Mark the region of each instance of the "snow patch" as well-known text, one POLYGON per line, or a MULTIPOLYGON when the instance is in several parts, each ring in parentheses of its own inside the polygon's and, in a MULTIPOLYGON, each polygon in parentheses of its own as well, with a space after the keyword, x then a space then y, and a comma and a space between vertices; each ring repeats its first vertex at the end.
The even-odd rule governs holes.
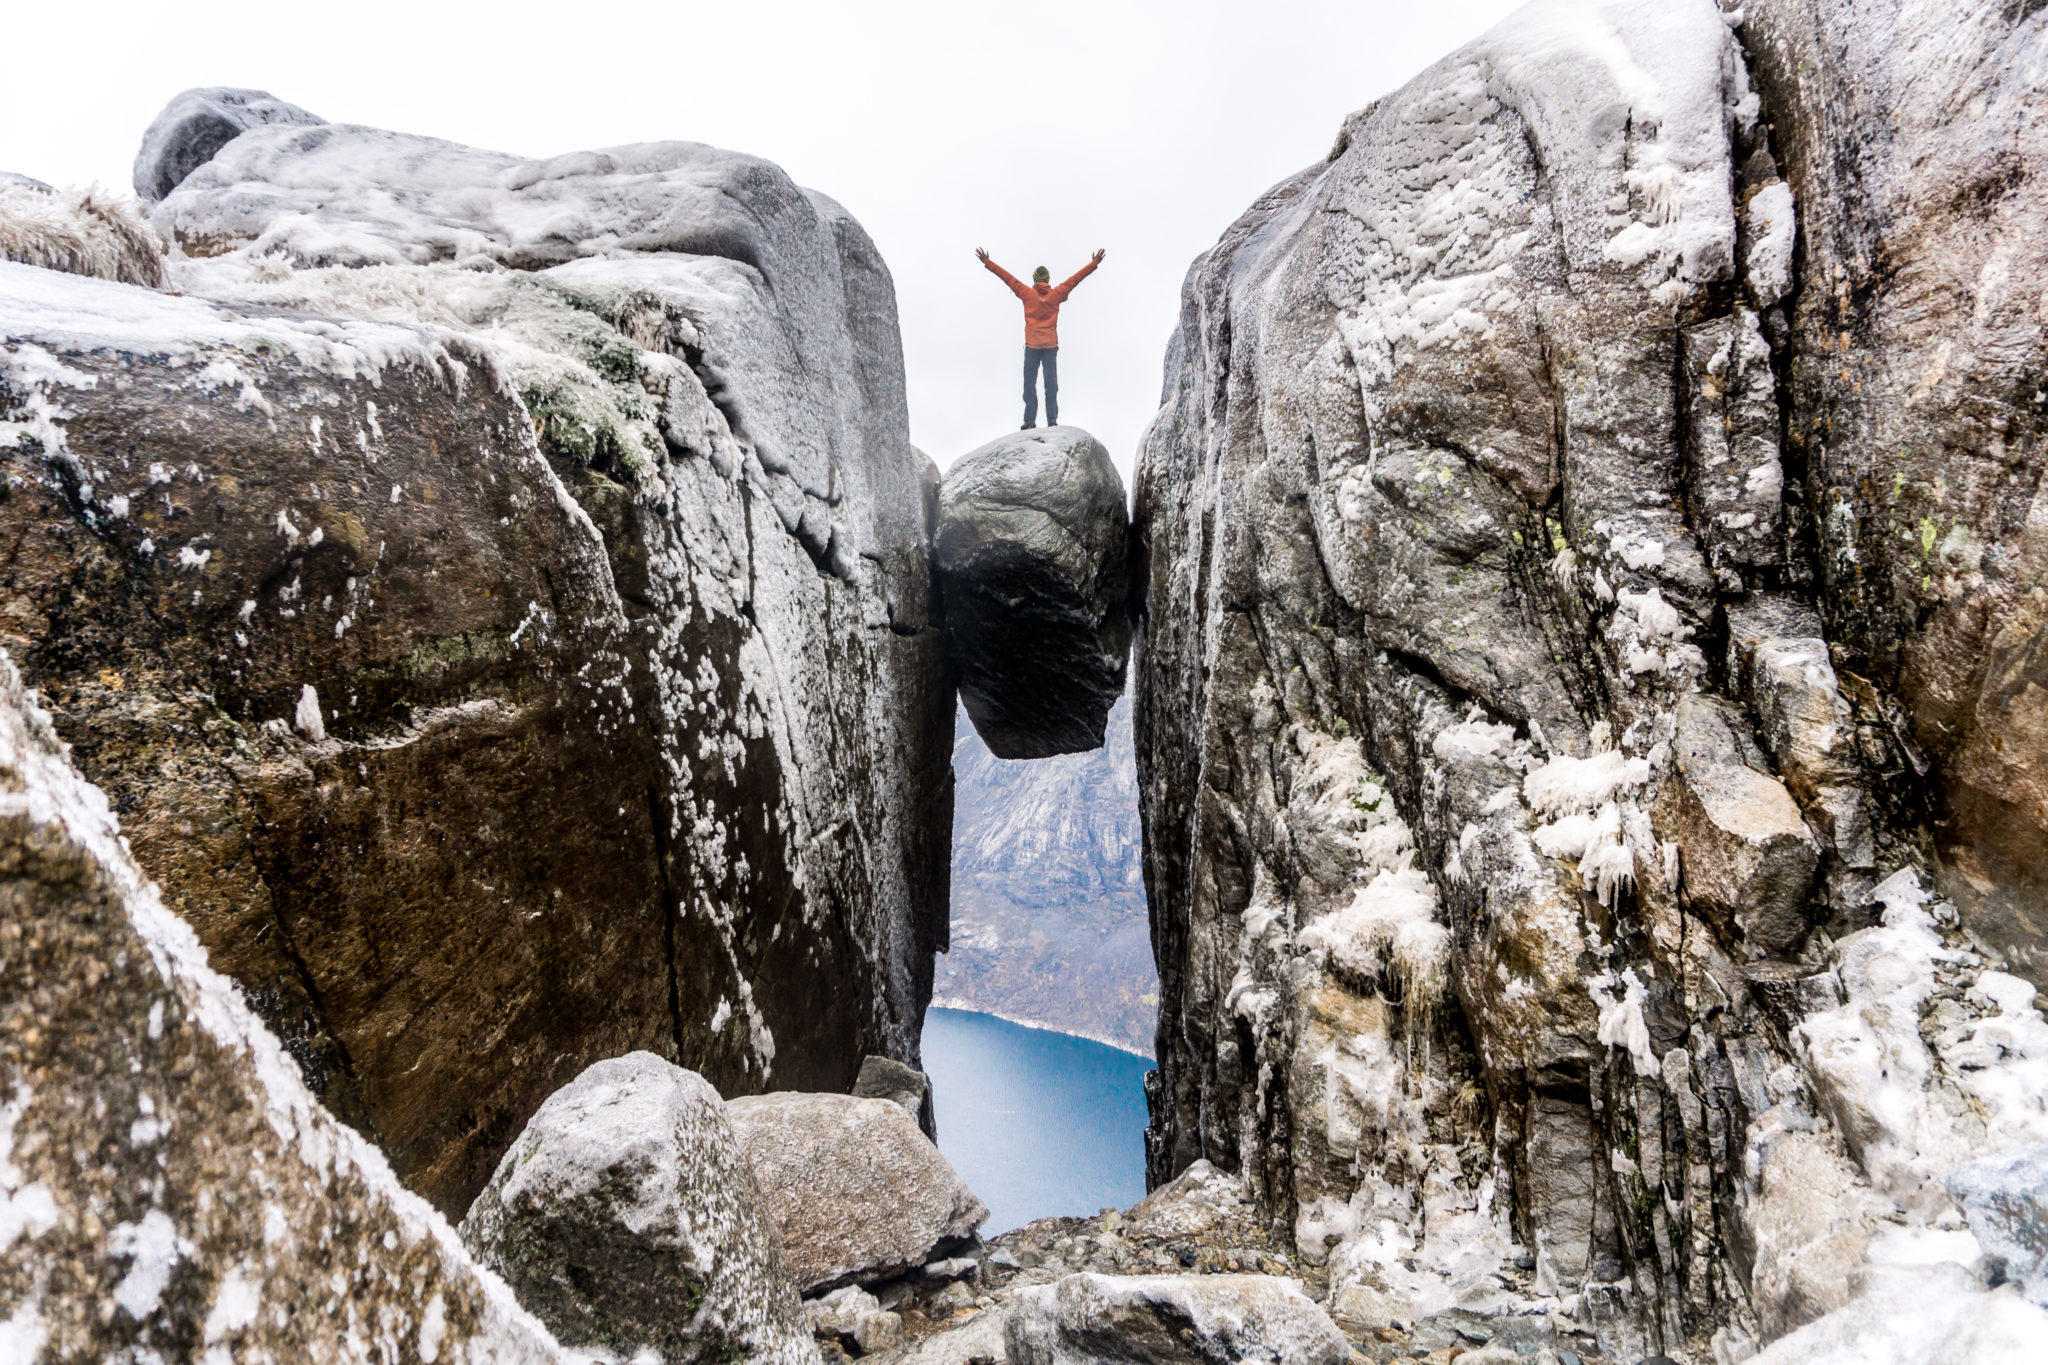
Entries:
POLYGON ((1587 981, 1588 991, 1600 1008, 1597 1039, 1606 1046, 1624 1048, 1631 1056, 1636 1073, 1643 1077, 1661 1077, 1661 1065, 1653 1050, 1643 1011, 1647 993, 1632 967, 1622 972, 1619 983, 1624 989, 1618 1000, 1613 993, 1617 982, 1612 973, 1603 973, 1587 981))
POLYGON ((326 731, 316 689, 312 684, 303 684, 293 718, 293 724, 307 739, 317 743, 326 740, 326 731))

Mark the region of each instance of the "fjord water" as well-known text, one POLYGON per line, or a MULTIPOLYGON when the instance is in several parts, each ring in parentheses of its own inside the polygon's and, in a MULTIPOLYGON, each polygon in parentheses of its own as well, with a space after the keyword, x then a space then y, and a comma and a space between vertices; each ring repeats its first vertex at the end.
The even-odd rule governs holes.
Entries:
POLYGON ((987 1014, 932 1007, 927 1013, 922 1042, 924 1067, 932 1078, 940 1150, 992 1211, 983 1236, 1011 1230, 1037 1218, 1056 1215, 1092 1215, 1106 1207, 1127 1208, 1144 1194, 1143 1133, 1147 1117, 1142 1082, 1151 1060, 1088 1039, 1014 1024, 987 1014))

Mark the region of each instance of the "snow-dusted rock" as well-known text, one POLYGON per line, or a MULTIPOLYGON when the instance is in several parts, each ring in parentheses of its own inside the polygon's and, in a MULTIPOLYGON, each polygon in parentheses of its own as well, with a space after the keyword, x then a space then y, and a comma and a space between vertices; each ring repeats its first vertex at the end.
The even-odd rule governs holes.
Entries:
POLYGON ((1059 426, 1004 436, 958 459, 945 474, 941 487, 934 561, 945 601, 947 638, 960 674, 960 696, 982 739, 998 759, 1040 758, 1101 747, 1110 708, 1122 692, 1130 634, 1127 615, 1126 502, 1121 479, 1102 444, 1080 428, 1059 426))
POLYGON ((189 89, 174 97, 146 130, 134 164, 133 183, 136 194, 151 202, 163 199, 196 169, 247 129, 270 124, 301 126, 320 125, 325 121, 303 109, 280 100, 263 91, 223 87, 189 89))
POLYGON ((1950 1172, 1945 1181, 1950 1196, 1965 1215, 1979 1245, 2002 1261, 2004 1273, 2031 1302, 2048 1308, 2048 1146, 2038 1146, 1972 1163, 1950 1172))
POLYGON ((1681 849, 1683 882, 1690 904, 1719 926, 1730 943, 1740 944, 1753 957, 1794 947, 1808 931, 1808 896, 1819 854, 1815 842, 1786 786, 1768 771, 1741 711, 1726 702, 1686 696, 1676 704, 1671 771, 1662 791, 1670 803, 1669 824, 1681 849))
POLYGON ((528 1116, 593 1061, 640 1048, 680 1061, 729 1094, 780 1085, 844 1091, 870 1053, 913 1062, 933 950, 944 936, 952 699, 930 602, 928 503, 937 478, 909 445, 892 287, 872 243, 842 209, 762 161, 689 144, 548 167, 373 130, 267 124, 238 136, 153 210, 173 236, 175 297, 0 262, 0 439, 11 456, 9 638, 93 777, 120 803, 138 857, 278 1032, 328 1105, 383 1146, 402 1176, 452 1214, 466 1207, 528 1116), (396 264, 314 267, 316 240, 410 241, 442 221, 461 241, 531 246, 554 270, 466 269, 431 239, 396 264), (666 233, 602 260, 621 238, 570 226, 630 209, 666 233), (473 197, 504 210, 502 242, 460 216, 473 197))
POLYGON ((1365 1288, 1411 1317, 1553 1308, 1613 1358, 1708 1358, 1715 1333, 1782 1335, 1859 1303, 1861 1277, 1902 1246, 1976 1273, 1942 1177, 1965 1160, 2032 1145, 2048 1111, 2033 1001, 2007 982, 2043 977, 2042 606, 2048 595, 2037 436, 2048 240, 2031 229, 2048 200, 2037 53, 2048 11, 1829 0, 1543 0, 1346 120, 1329 155, 1266 192, 1189 271, 1161 409, 1140 453, 1133 541, 1145 547, 1135 726, 1161 1004, 1151 1178, 1162 1183, 1201 1158, 1242 1173, 1248 1196, 1327 1271, 1333 1300, 1365 1288))
POLYGON ((1169 1182, 1152 1191, 1129 1212, 1132 1235, 1186 1238, 1197 1237, 1229 1219, 1245 1217, 1247 1211, 1242 1193, 1242 1183, 1236 1176, 1217 1170, 1208 1160, 1197 1160, 1169 1182))
POLYGON ((165 243, 145 221, 134 201, 98 189, 62 192, 26 177, 0 174, 0 260, 155 288, 165 283, 165 243))
POLYGON ((211 969, 191 927, 166 907, 127 851, 107 799, 80 777, 8 658, 0 655, 0 844, 6 848, 0 903, 0 1317, 0 1353, 13 1360, 220 1359, 547 1362, 571 1359, 496 1277, 476 1265, 439 1213, 402 1187, 381 1154, 309 1095, 282 1044, 255 1019, 232 983, 211 969))
POLYGON ((989 1365, 1007 1360, 1006 1329, 1010 1308, 1005 1302, 968 1317, 964 1323, 948 1326, 946 1330, 920 1338, 907 1347, 883 1358, 883 1365, 989 1365))
POLYGON ((1085 1273, 1019 1291, 1005 1331, 1011 1365, 1095 1365, 1099 1362, 1142 1362, 1152 1365, 1340 1365, 1352 1355, 1343 1334, 1295 1281, 1273 1276, 1230 1274, 1221 1275, 1124 1277, 1085 1273))
POLYGON ((667 1361, 751 1359, 789 1365, 818 1359, 757 1180, 716 1092, 702 1078, 644 1051, 594 1064, 537 1110, 465 1217, 460 1234, 480 1261, 503 1276, 518 1296, 567 1346, 600 1348, 626 1357, 648 1348, 667 1361))
POLYGON ((970 1239, 989 1213, 902 1106, 890 1101, 824 1093, 778 1092, 734 1099, 726 1107, 757 1172, 794 1275, 805 1293, 843 1284, 877 1282, 924 1265, 970 1239))
POLYGON ((2011 1285, 1988 1290, 1983 1282, 1953 1264, 1873 1268, 1862 1277, 1861 1292, 1850 1304, 1784 1337, 1750 1359, 1753 1365, 2032 1365, 2048 1346, 2048 1313, 2024 1300, 2011 1285))
POLYGON ((842 1287, 804 1305, 811 1329, 819 1337, 837 1340, 863 1354, 887 1349, 901 1339, 903 1321, 899 1314, 882 1308, 876 1297, 860 1287, 850 1285, 842 1287))

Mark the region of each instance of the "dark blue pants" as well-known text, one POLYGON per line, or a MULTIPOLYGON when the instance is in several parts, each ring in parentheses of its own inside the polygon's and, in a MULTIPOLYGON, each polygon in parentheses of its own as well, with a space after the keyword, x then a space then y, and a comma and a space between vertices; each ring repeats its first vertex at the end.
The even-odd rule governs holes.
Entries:
POLYGON ((1058 425, 1057 347, 1047 348, 1026 347, 1024 354, 1024 425, 1028 427, 1036 425, 1038 405, 1037 389, 1039 372, 1042 366, 1044 378, 1045 402, 1048 425, 1058 425))

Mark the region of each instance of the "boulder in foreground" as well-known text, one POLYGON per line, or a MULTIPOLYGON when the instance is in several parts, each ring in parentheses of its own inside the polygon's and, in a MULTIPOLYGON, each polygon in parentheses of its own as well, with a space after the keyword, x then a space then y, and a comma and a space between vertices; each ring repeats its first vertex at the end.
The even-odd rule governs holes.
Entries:
POLYGON ((1245 1274, 1127 1277, 1085 1273, 1020 1291, 1007 1326, 1007 1355, 1012 1365, 1091 1365, 1095 1362, 1145 1362, 1149 1365, 1231 1365, 1241 1361, 1269 1365, 1343 1365, 1351 1348, 1337 1327, 1292 1279, 1245 1274))
POLYGON ((737 1356, 760 1362, 813 1362, 818 1357, 755 1178, 716 1091, 698 1075, 644 1051, 595 1063, 541 1106, 462 1222, 462 1236, 479 1258, 507 1279, 523 1303, 568 1344, 625 1353, 651 1348, 667 1361, 724 1360, 737 1356))
POLYGON ((1122 691, 1130 636, 1126 612, 1128 519, 1123 484, 1104 446, 1080 428, 1062 426, 1007 435, 959 459, 942 479, 935 561, 945 603, 947 641, 959 671, 961 699, 986 745, 1000 759, 1038 758, 1101 748, 1109 710, 1122 691))
POLYGON ((725 1107, 754 1165, 797 1283, 804 1293, 851 1283, 875 1283, 928 1263, 973 1235, 989 1213, 902 1106, 891 1101, 825 1093, 780 1092, 732 1100, 725 1107))

